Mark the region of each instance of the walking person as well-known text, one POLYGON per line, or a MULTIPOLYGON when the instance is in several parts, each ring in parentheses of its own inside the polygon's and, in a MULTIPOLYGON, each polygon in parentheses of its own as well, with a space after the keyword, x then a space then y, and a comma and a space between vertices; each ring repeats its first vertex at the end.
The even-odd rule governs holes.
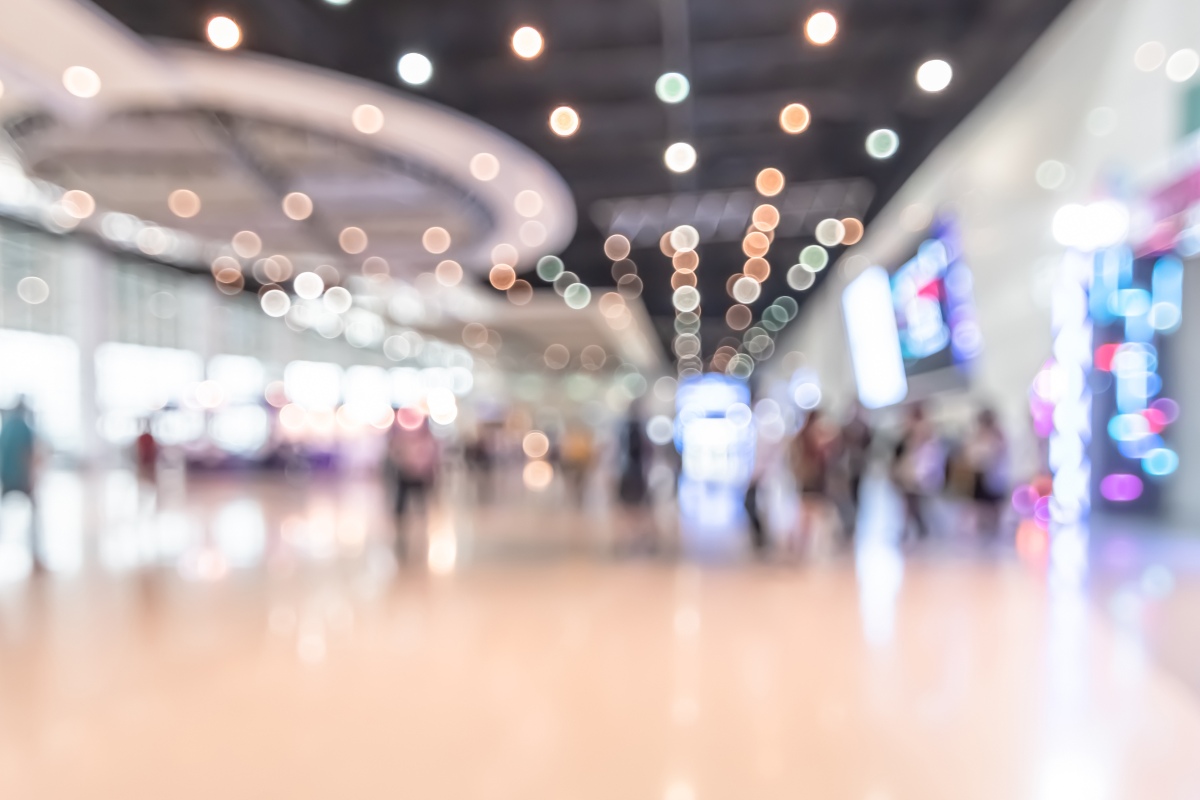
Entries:
POLYGON ((857 526, 858 510, 860 505, 862 481, 869 465, 870 449, 873 438, 873 432, 867 419, 865 408, 856 400, 852 406, 849 418, 842 427, 841 438, 843 464, 846 480, 847 520, 846 524, 847 536, 852 540, 857 526))
POLYGON ((429 496, 436 479, 439 462, 439 448, 426 419, 410 429, 402 425, 395 426, 389 446, 388 456, 394 476, 395 490, 396 548, 401 557, 405 556, 407 549, 407 522, 414 501, 420 502, 423 512, 428 510, 429 496))
POLYGON ((0 500, 15 492, 25 495, 29 502, 29 547, 35 570, 42 571, 43 564, 38 524, 35 492, 37 441, 32 415, 24 396, 19 396, 15 405, 0 416, 0 500))
POLYGON ((836 429, 827 424, 824 413, 817 408, 809 412, 804 422, 792 441, 789 454, 792 470, 801 498, 800 514, 795 541, 796 549, 813 546, 822 520, 832 520, 837 516, 830 498, 831 478, 831 468, 835 460, 839 445, 839 436, 836 429))
POLYGON ((1000 518, 1004 500, 1009 490, 1009 458, 1007 441, 998 424, 995 413, 990 409, 983 409, 978 414, 976 424, 964 446, 964 458, 972 475, 971 497, 976 511, 976 526, 979 533, 994 540, 999 536, 1000 518))

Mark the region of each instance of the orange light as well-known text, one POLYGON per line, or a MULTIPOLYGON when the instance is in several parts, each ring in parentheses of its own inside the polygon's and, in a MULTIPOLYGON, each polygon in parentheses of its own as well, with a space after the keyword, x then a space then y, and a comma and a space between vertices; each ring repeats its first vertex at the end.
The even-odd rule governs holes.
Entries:
POLYGON ((697 283, 695 272, 686 272, 678 271, 672 274, 671 283, 672 289, 678 289, 684 286, 690 286, 695 287, 697 283))
POLYGON ((865 230, 863 223, 855 218, 846 218, 841 220, 844 229, 844 233, 841 242, 844 245, 853 245, 859 242, 863 237, 865 230))
POLYGON ((549 123, 551 129, 557 136, 568 137, 576 133, 580 126, 580 118, 577 112, 569 106, 560 106, 551 113, 549 123))
POLYGON ((779 170, 775 168, 765 168, 759 172, 756 177, 755 184, 756 189, 760 194, 770 197, 778 195, 784 187, 785 183, 785 179, 783 173, 779 170))
POLYGON ((767 253, 770 245, 770 241, 765 234, 760 231, 755 230, 746 235, 743 241, 743 252, 749 257, 761 257, 767 253))
POLYGON ((809 127, 811 120, 811 115, 807 107, 799 103, 792 103, 782 109, 779 120, 781 128, 787 133, 795 135, 801 133, 809 127))
POLYGON ((497 289, 503 291, 507 290, 514 285, 516 278, 516 274, 512 267, 506 264, 498 264, 489 271, 489 280, 492 286, 497 289))
POLYGON ((743 269, 745 275, 752 278, 762 284, 770 275, 770 265, 764 258, 758 257, 751 257, 746 262, 743 269))
POLYGON ((675 270, 683 272, 692 272, 698 267, 699 261, 699 257, 696 251, 691 250, 676 252, 672 259, 672 264, 675 270))
POLYGON ((756 207, 752 215, 752 222, 754 227, 762 231, 772 231, 778 226, 780 219, 780 214, 777 208, 770 204, 763 204, 756 207))

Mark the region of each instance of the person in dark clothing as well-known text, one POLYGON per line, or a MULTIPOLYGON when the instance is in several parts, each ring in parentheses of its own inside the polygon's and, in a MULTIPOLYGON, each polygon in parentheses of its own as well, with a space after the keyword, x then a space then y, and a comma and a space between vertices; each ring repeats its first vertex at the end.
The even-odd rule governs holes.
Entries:
POLYGON ((869 463, 869 457, 873 436, 873 432, 867 419, 865 409, 856 401, 852 407, 850 417, 842 427, 841 438, 843 462, 846 478, 846 485, 848 516, 846 527, 848 536, 853 538, 860 501, 861 485, 869 463))
POLYGON ((631 543, 653 549, 656 537, 650 504, 650 494, 647 475, 650 450, 643 432, 643 426, 638 416, 634 413, 623 427, 620 440, 620 465, 617 489, 618 498, 623 511, 625 532, 631 543))

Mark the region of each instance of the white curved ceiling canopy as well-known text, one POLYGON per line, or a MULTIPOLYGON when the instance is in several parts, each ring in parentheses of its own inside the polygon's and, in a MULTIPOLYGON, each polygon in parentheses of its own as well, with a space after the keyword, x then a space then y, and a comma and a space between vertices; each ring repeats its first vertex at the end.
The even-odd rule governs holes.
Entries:
POLYGON ((399 273, 420 271, 448 256, 479 272, 491 266, 491 250, 501 242, 516 247, 522 266, 566 246, 574 232, 577 215, 569 189, 559 175, 534 152, 484 123, 428 101, 335 73, 264 57, 145 42, 92 8, 65 0, 43 0, 35 4, 0 4, 0 74, 5 90, 0 109, 28 171, 65 187, 90 192, 101 209, 122 212, 185 231, 202 240, 227 243, 238 230, 254 230, 262 239, 263 251, 335 259, 351 264, 368 256, 381 256, 399 273), (92 98, 73 97, 63 85, 63 72, 71 66, 84 66, 98 74, 102 89, 92 98), (183 220, 170 213, 166 198, 177 188, 196 192, 202 211, 183 220), (284 195, 300 191, 312 199, 313 214, 304 220, 290 219, 281 206, 284 195), (368 244, 363 252, 347 254, 338 242, 339 232, 352 225, 366 232, 368 244), (450 232, 451 246, 445 253, 431 253, 421 244, 424 231, 435 226, 450 232), (491 154, 500 168, 486 181, 472 176, 471 160, 481 153, 491 154), (518 194, 535 192, 542 202, 530 221, 528 204, 515 203, 518 194), (355 109, 368 105, 368 124, 354 124, 355 109))

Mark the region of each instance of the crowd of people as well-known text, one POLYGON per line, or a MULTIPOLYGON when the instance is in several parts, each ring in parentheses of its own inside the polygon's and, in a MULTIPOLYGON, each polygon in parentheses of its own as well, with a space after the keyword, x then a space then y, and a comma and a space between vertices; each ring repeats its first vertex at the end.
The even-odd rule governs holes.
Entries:
MULTIPOLYGON (((886 475, 901 501, 900 534, 907 539, 925 539, 931 532, 928 510, 930 500, 938 496, 964 499, 974 518, 962 524, 991 539, 1000 536, 1004 504, 1010 489, 1010 457, 1008 443, 993 410, 980 410, 966 436, 957 440, 938 431, 929 419, 923 404, 909 406, 900 429, 890 437, 872 429, 864 409, 856 403, 841 425, 819 409, 809 412, 788 447, 788 463, 802 502, 793 545, 798 546, 815 536, 835 530, 848 540, 854 536, 865 478, 878 463, 881 476, 886 475)), ((762 536, 752 534, 752 540, 761 550, 762 536)), ((752 516, 751 528, 761 525, 752 516)))

